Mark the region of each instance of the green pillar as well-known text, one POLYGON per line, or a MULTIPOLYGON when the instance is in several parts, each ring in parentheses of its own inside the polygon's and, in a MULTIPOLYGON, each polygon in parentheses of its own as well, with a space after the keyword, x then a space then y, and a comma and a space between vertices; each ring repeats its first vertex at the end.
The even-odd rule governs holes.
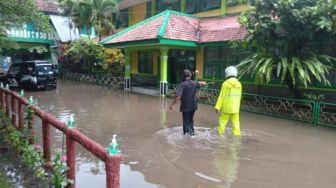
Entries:
POLYGON ((161 55, 160 62, 160 95, 162 96, 166 96, 168 87, 167 89, 168 84, 167 80, 168 64, 168 48, 163 48, 161 49, 160 50, 161 55))
POLYGON ((125 72, 124 85, 124 89, 126 90, 130 90, 131 86, 130 87, 131 79, 131 50, 129 49, 125 49, 125 72))
POLYGON ((151 0, 151 14, 153 17, 156 13, 156 1, 155 0, 151 0))
POLYGON ((221 15, 225 15, 227 12, 227 0, 222 0, 221 3, 221 15))
POLYGON ((186 0, 181 0, 181 12, 185 13, 186 4, 186 0))

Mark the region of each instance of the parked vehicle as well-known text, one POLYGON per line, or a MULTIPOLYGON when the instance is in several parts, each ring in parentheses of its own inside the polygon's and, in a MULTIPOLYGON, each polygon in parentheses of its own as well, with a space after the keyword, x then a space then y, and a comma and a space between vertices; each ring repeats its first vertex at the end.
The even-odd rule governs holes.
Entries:
POLYGON ((49 90, 50 89, 55 89, 57 86, 57 80, 54 65, 47 61, 41 60, 36 60, 32 61, 27 61, 19 63, 15 63, 11 65, 6 75, 2 77, 1 81, 5 84, 9 84, 9 88, 20 88, 28 90, 45 89, 49 90))

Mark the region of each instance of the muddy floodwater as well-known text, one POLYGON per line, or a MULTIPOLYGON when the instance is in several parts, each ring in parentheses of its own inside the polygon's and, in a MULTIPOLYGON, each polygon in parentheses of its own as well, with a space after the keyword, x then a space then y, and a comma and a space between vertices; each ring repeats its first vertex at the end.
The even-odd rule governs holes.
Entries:
MULTIPOLYGON (((319 128, 301 123, 243 112, 240 114, 241 120, 242 138, 236 138, 231 136, 229 128, 224 136, 218 136, 216 127, 217 115, 212 106, 200 104, 195 116, 195 136, 182 136, 182 118, 177 104, 173 111, 169 110, 169 104, 173 100, 126 92, 108 87, 82 83, 74 81, 60 80, 57 90, 25 93, 37 98, 39 107, 65 121, 71 113, 75 114, 76 125, 81 132, 105 147, 110 143, 113 134, 117 134, 118 142, 124 158, 121 167, 121 188, 128 188, 331 188, 336 186, 336 129, 319 128)), ((105 187, 105 171, 103 163, 80 146, 77 146, 77 155, 76 184, 78 188, 96 188, 105 187)), ((62 145, 62 136, 61 132, 53 130, 53 141, 54 151, 61 151, 62 145)))

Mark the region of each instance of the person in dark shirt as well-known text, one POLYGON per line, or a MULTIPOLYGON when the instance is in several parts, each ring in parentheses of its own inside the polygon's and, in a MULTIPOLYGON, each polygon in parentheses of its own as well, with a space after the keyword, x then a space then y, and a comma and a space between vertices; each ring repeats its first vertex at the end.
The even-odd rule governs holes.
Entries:
POLYGON ((183 133, 184 135, 188 133, 190 135, 194 135, 194 119, 193 121, 194 114, 197 109, 196 93, 200 85, 201 87, 207 83, 203 81, 195 81, 191 80, 192 74, 190 70, 187 69, 183 71, 184 81, 181 82, 178 87, 176 96, 172 103, 171 102, 170 109, 172 110, 174 105, 180 100, 181 101, 180 110, 182 112, 183 124, 183 133))

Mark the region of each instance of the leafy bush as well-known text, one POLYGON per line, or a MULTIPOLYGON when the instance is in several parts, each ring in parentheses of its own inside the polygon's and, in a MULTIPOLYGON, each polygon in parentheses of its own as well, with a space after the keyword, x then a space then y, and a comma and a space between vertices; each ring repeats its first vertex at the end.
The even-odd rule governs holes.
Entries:
POLYGON ((67 56, 67 61, 65 65, 71 71, 75 72, 88 73, 92 74, 93 73, 97 73, 104 72, 108 67, 108 63, 106 60, 106 55, 104 52, 104 47, 100 44, 94 41, 87 38, 81 38, 76 40, 71 43, 68 49, 65 53, 66 58, 67 56))
POLYGON ((64 46, 64 61, 65 61, 64 65, 65 69, 70 70, 68 71, 89 74, 100 74, 118 76, 123 76, 124 72, 124 55, 120 49, 111 49, 105 48, 100 44, 95 41, 91 40, 87 38, 81 38, 72 42, 71 44, 64 46))

